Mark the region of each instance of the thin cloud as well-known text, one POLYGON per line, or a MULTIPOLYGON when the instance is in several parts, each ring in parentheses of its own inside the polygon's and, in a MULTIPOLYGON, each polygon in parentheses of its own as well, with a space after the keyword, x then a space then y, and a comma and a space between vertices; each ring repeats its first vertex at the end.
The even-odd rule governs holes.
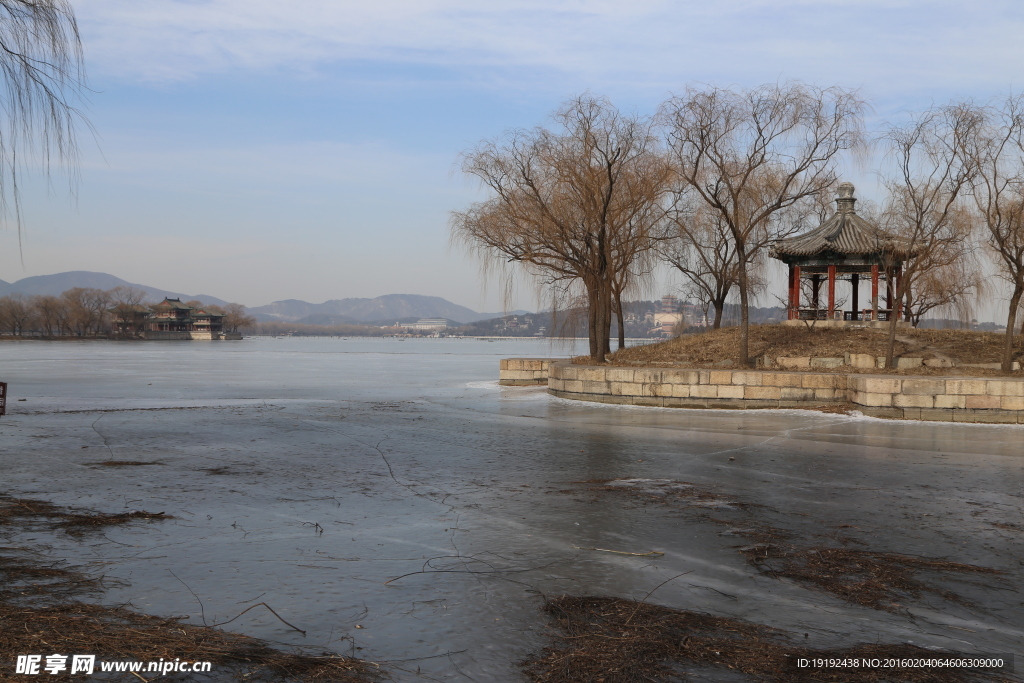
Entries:
POLYGON ((702 2, 483 2, 464 0, 388 0, 374 3, 313 0, 297 4, 266 0, 212 0, 193 2, 169 0, 84 0, 77 4, 92 68, 108 76, 139 81, 178 81, 240 70, 349 71, 358 78, 358 64, 433 65, 453 70, 471 83, 482 71, 499 70, 506 83, 521 80, 585 81, 597 85, 640 81, 654 87, 673 87, 693 79, 747 82, 792 77, 830 82, 879 83, 884 90, 927 87, 1006 86, 1016 78, 1024 47, 1016 38, 1024 27, 1019 5, 1002 2, 958 3, 821 0, 702 2))

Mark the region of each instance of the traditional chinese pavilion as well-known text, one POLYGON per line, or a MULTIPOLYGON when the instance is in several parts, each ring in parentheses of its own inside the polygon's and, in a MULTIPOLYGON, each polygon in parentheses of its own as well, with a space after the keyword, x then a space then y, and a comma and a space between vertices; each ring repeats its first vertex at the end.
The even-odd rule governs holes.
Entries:
POLYGON ((201 308, 192 308, 178 299, 166 298, 162 302, 151 307, 151 312, 146 322, 147 331, 146 337, 152 339, 215 339, 222 335, 224 314, 209 312, 201 308))
POLYGON ((858 215, 855 209, 854 185, 845 181, 838 186, 837 212, 818 227, 806 233, 776 241, 769 254, 789 265, 788 320, 868 321, 869 322, 888 320, 894 305, 894 290, 901 276, 903 263, 914 255, 906 241, 889 234, 858 215), (837 308, 836 284, 840 281, 849 284, 849 309, 837 308), (860 287, 864 279, 870 279, 871 293, 867 306, 861 308, 860 287), (881 280, 885 282, 886 290, 885 308, 879 308, 878 294, 881 280), (810 296, 806 305, 801 304, 801 290, 806 287, 810 296), (821 290, 822 283, 826 285, 823 303, 821 290))
POLYGON ((177 299, 166 298, 161 302, 151 307, 151 313, 148 323, 148 329, 152 331, 163 331, 182 332, 191 331, 193 321, 190 314, 194 309, 177 299))

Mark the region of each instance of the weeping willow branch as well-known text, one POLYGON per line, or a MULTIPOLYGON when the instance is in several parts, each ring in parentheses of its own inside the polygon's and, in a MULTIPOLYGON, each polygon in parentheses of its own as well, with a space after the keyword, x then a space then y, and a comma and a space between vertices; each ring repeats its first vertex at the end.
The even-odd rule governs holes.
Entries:
POLYGON ((13 220, 17 227, 20 247, 22 232, 22 209, 20 199, 20 182, 27 169, 40 168, 48 177, 55 163, 68 172, 73 188, 78 157, 76 126, 86 120, 76 106, 85 88, 85 76, 79 32, 72 8, 66 0, 0 0, 0 159, 0 220, 13 220))

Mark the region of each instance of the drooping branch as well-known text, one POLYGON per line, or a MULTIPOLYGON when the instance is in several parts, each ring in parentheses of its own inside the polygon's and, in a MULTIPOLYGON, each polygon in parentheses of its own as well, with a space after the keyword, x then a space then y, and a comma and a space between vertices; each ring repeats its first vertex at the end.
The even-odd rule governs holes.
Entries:
POLYGON ((22 214, 19 189, 20 179, 26 169, 39 167, 47 174, 55 162, 69 171, 73 180, 77 157, 76 130, 79 123, 85 122, 76 105, 86 85, 78 27, 70 4, 65 0, 0 0, 0 107, 3 111, 3 120, 0 124, 0 218, 13 218, 20 235, 22 214))

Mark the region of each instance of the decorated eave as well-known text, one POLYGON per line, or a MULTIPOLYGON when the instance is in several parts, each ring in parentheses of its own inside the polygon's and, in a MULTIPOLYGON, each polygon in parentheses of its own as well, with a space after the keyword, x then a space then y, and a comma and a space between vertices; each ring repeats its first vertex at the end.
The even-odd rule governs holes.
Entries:
POLYGON ((814 257, 833 258, 857 258, 881 261, 886 260, 902 261, 914 256, 914 251, 907 240, 893 236, 859 216, 855 210, 854 185, 843 182, 839 187, 837 212, 818 227, 804 234, 776 241, 770 249, 770 256, 788 263, 798 263, 814 257))
POLYGON ((165 299, 153 308, 169 308, 181 310, 193 310, 192 308, 184 304, 178 299, 165 298, 165 299))

